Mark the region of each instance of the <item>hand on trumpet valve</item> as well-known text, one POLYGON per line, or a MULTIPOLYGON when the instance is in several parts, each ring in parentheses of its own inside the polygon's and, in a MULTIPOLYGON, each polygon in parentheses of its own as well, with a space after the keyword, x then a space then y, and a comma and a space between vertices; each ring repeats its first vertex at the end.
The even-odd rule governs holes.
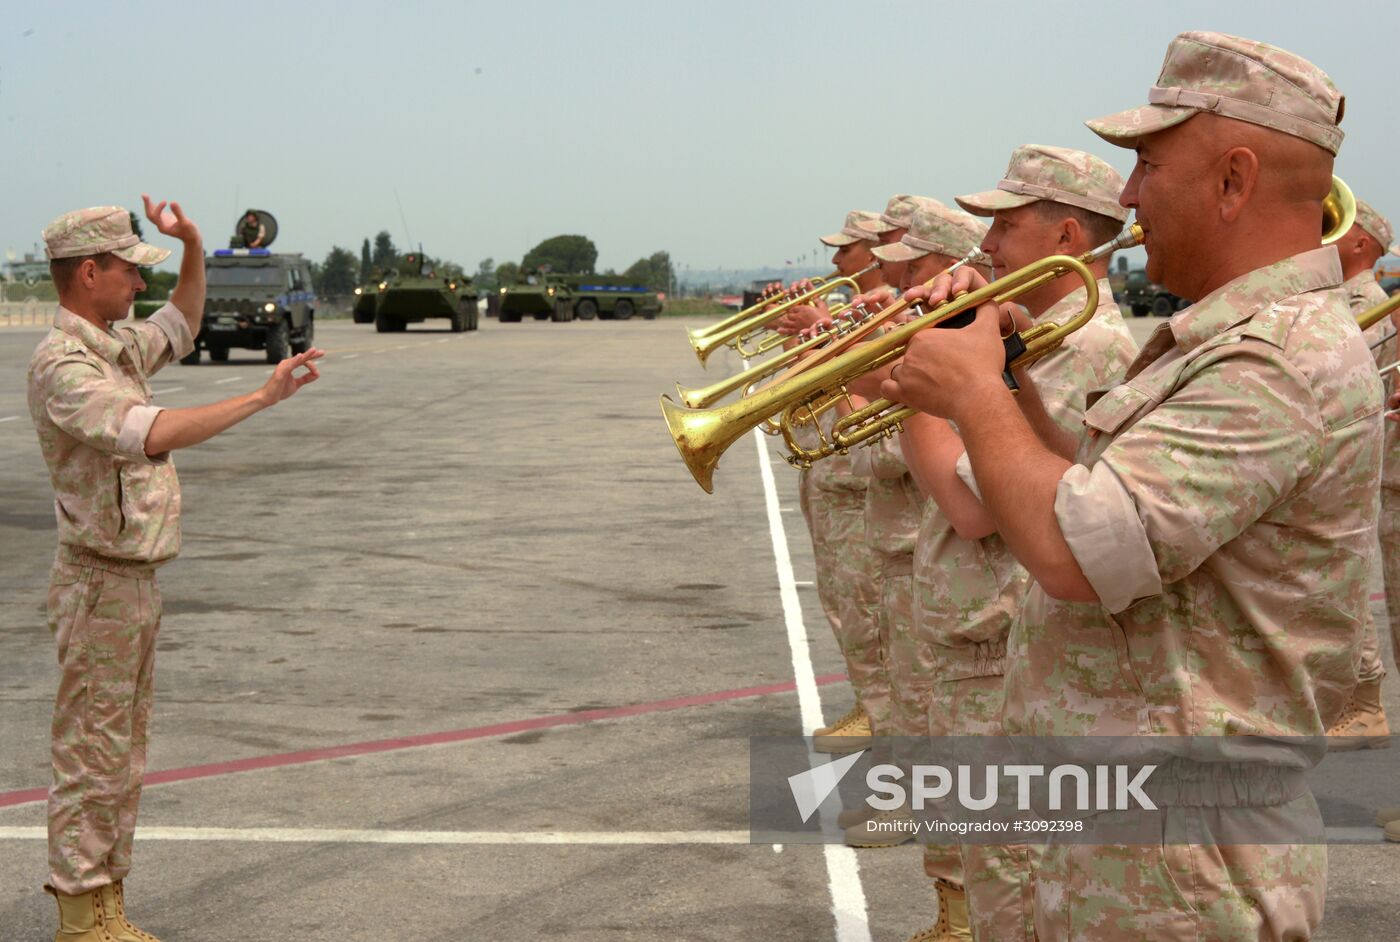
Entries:
POLYGON ((894 290, 886 285, 871 291, 856 295, 852 300, 852 308, 863 308, 870 314, 876 314, 892 301, 894 296, 894 290))
MULTIPOLYGON (((1008 390, 1003 377, 1007 354, 1003 340, 1003 311, 996 303, 988 302, 978 307, 973 322, 959 329, 929 329, 920 331, 912 337, 902 359, 880 389, 883 396, 924 412, 957 421, 961 410, 973 409, 988 396, 1005 394, 1008 390)), ((935 307, 948 297, 982 287, 986 282, 977 272, 965 267, 950 277, 941 275, 933 287, 915 289, 935 307)))
POLYGON ((792 335, 806 328, 822 322, 830 322, 827 305, 820 300, 813 304, 798 305, 791 308, 771 325, 778 333, 792 335))

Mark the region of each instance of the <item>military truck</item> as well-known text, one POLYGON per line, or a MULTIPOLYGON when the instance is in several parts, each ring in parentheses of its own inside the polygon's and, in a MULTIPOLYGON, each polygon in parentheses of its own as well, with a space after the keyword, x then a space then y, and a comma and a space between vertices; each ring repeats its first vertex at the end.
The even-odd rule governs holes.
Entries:
POLYGON ((269 212, 250 209, 241 219, 227 249, 219 249, 205 259, 206 279, 206 301, 201 328, 192 352, 180 362, 189 365, 199 364, 202 351, 207 351, 212 362, 226 362, 232 348, 264 350, 268 364, 276 364, 292 354, 309 350, 313 341, 316 298, 312 284, 310 262, 299 253, 274 253, 268 248, 277 235, 277 224, 269 212), (255 247, 246 247, 247 236, 254 234, 255 247), (257 216, 260 225, 252 227, 248 217, 257 216))
POLYGON ((351 311, 354 323, 375 323, 377 333, 406 331, 408 323, 420 323, 429 318, 447 318, 453 332, 476 330, 479 325, 478 296, 468 277, 439 276, 424 255, 420 252, 405 254, 395 267, 368 284, 355 289, 356 301, 351 311))
POLYGON ((564 275, 547 272, 526 273, 517 283, 499 288, 499 320, 504 323, 519 322, 526 316, 539 320, 548 318, 556 322, 567 322, 575 319, 590 320, 596 318, 626 320, 637 314, 647 319, 654 319, 661 310, 662 300, 656 293, 621 276, 605 275, 564 275))
POLYGON ((1173 294, 1161 285, 1151 280, 1144 269, 1134 269, 1126 272, 1119 300, 1120 307, 1130 309, 1133 316, 1144 316, 1150 313, 1156 316, 1169 316, 1175 312, 1188 306, 1190 302, 1173 294))

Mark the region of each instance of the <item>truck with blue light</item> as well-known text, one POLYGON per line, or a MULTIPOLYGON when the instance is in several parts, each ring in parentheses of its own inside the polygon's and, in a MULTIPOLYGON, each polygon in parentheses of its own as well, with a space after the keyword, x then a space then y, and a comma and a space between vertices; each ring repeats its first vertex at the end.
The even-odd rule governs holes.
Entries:
POLYGON ((314 337, 315 296, 309 261, 299 253, 273 253, 268 247, 277 233, 276 223, 267 211, 251 210, 241 218, 229 248, 216 250, 205 259, 206 299, 202 324, 193 350, 181 363, 196 365, 205 351, 213 362, 227 362, 232 349, 263 350, 270 365, 311 348, 314 337), (264 222, 254 230, 247 219, 255 214, 264 222), (255 234, 256 247, 246 247, 247 237, 255 234))

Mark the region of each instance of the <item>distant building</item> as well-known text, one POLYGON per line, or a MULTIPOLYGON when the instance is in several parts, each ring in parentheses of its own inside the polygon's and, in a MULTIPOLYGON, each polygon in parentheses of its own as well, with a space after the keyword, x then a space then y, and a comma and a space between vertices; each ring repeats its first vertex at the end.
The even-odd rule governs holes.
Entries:
POLYGON ((5 281, 32 283, 50 280, 48 260, 42 258, 38 258, 32 253, 26 253, 21 260, 8 260, 4 265, 5 281))

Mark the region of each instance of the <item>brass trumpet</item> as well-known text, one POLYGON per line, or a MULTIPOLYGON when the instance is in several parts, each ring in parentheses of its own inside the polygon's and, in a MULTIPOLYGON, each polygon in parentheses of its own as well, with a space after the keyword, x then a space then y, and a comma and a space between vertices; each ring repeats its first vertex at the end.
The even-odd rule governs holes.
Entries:
MULTIPOLYGON (((771 295, 764 295, 754 304, 727 317, 716 323, 701 328, 688 330, 687 337, 692 343, 698 339, 725 331, 752 317, 773 301, 782 292, 778 292, 771 295)), ((818 286, 839 275, 839 271, 833 271, 827 275, 811 279, 813 286, 818 286)))
MULTIPOLYGON (((914 334, 988 302, 1002 303, 1066 274, 1076 274, 1084 283, 1087 296, 1080 312, 1063 325, 1047 323, 1007 339, 1025 341, 1022 351, 1009 357, 1008 369, 1033 362, 1058 347, 1064 338, 1090 320, 1098 305, 1097 280, 1088 267, 1116 250, 1140 243, 1143 230, 1135 224, 1116 239, 1080 257, 1052 256, 1032 263, 980 289, 947 302, 857 348, 769 386, 733 404, 709 409, 686 409, 663 395, 661 401, 663 414, 680 454, 697 482, 706 492, 713 492, 713 474, 721 455, 728 447, 767 418, 839 395, 849 381, 902 356, 914 334)), ((863 419, 873 424, 858 431, 849 427, 842 437, 852 445, 893 428, 896 423, 879 415, 895 405, 886 401, 870 404, 863 419)), ((849 448, 834 435, 815 450, 796 449, 789 460, 798 465, 849 448)))
MULTIPOLYGON (((802 293, 766 309, 762 309, 742 320, 725 319, 729 326, 722 329, 712 329, 703 336, 691 339, 691 345, 703 365, 711 353, 722 346, 731 345, 745 357, 753 356, 756 351, 745 349, 744 345, 767 329, 768 325, 782 316, 792 308, 824 296, 839 287, 849 287, 853 294, 860 291, 857 280, 877 268, 879 264, 872 264, 854 275, 832 278, 802 293)), ((764 302, 749 309, 758 308, 772 302, 764 302)))

